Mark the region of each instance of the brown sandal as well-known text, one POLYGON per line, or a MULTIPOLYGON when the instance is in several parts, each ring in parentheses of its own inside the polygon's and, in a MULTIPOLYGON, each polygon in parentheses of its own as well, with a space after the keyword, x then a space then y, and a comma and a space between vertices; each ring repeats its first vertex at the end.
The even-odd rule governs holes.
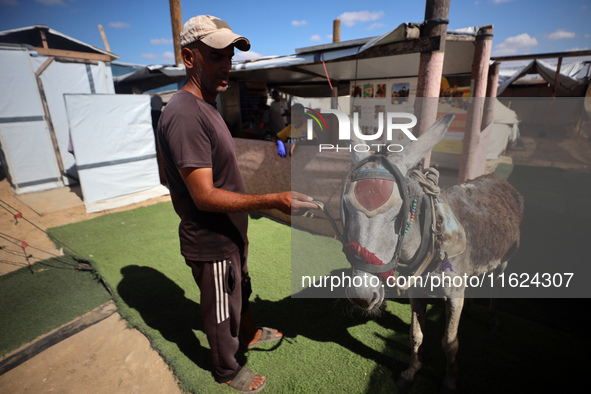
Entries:
POLYGON ((248 346, 249 349, 256 347, 263 343, 267 343, 274 342, 281 340, 284 336, 282 335, 278 337, 273 329, 266 327, 259 327, 256 329, 261 329, 262 331, 261 336, 258 341, 248 346))

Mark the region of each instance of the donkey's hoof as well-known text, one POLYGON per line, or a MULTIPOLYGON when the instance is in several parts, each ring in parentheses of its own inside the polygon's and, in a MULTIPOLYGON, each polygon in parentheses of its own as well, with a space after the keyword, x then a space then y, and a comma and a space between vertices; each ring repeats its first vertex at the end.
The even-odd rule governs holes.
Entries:
POLYGON ((395 382, 396 387, 400 390, 408 390, 413 384, 413 382, 404 378, 401 376, 399 376, 395 382))

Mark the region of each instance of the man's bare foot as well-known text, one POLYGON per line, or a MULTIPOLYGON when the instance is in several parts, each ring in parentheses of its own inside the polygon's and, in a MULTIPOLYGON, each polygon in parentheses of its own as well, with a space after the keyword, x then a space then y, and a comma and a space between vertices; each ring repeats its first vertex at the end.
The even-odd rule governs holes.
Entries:
MULTIPOLYGON (((256 375, 250 385, 249 388, 250 391, 253 391, 259 388, 265 382, 266 378, 265 376, 257 375, 256 375)), ((231 381, 229 381, 225 383, 229 385, 230 385, 231 381)))
POLYGON ((226 382, 226 384, 233 388, 242 393, 255 393, 260 391, 264 388, 266 384, 266 380, 265 376, 259 375, 247 368, 243 366, 235 377, 230 381, 226 382))

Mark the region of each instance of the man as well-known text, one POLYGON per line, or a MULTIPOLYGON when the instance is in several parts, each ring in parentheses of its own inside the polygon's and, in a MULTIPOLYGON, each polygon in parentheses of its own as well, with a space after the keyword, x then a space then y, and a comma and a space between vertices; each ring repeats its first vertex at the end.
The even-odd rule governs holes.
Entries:
POLYGON ((189 20, 182 29, 180 40, 182 58, 186 69, 186 83, 171 99, 162 113, 158 127, 158 139, 164 161, 166 175, 174 208, 181 219, 179 230, 182 254, 190 267, 201 292, 200 302, 205 331, 211 348, 215 379, 242 392, 258 392, 266 385, 265 378, 238 364, 235 355, 240 344, 250 347, 281 339, 282 334, 276 330, 255 327, 249 312, 248 300, 251 290, 247 262, 248 239, 247 234, 248 211, 275 208, 289 214, 314 208, 310 197, 290 192, 261 195, 247 195, 237 162, 232 137, 215 105, 217 94, 227 89, 234 47, 246 52, 250 47, 249 40, 232 32, 227 23, 213 16, 201 15, 189 20))
MULTIPOLYGON (((286 156, 286 152, 285 143, 292 144, 290 150, 291 154, 295 148, 295 143, 299 141, 307 141, 307 125, 305 122, 305 109, 302 104, 296 103, 291 107, 291 123, 279 132, 271 140, 277 144, 278 155, 282 157, 286 156)), ((316 132, 313 130, 313 139, 317 138, 316 132)))
POLYGON ((272 96, 273 100, 270 106, 270 125, 272 134, 275 134, 284 129, 287 123, 287 119, 289 115, 288 106, 287 102, 282 98, 277 90, 272 90, 272 96))

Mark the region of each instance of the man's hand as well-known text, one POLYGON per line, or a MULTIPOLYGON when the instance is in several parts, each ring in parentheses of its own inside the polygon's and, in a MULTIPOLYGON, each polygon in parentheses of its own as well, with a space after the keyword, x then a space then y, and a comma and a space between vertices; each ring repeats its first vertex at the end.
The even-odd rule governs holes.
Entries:
POLYGON ((317 208, 317 205, 311 202, 313 198, 304 194, 296 192, 284 192, 278 194, 281 201, 281 206, 277 208, 282 212, 286 214, 293 215, 300 215, 304 213, 308 210, 317 208))

